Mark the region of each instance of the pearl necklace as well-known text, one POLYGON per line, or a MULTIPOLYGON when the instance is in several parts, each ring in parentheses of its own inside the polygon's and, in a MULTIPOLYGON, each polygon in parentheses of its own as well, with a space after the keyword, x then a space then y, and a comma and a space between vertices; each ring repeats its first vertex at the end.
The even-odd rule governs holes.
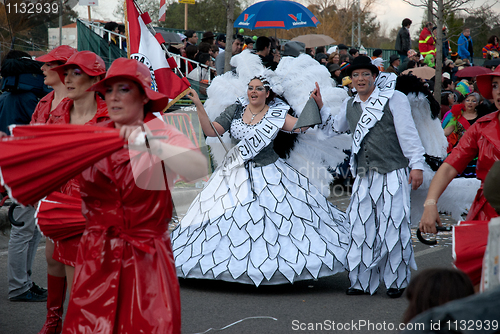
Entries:
POLYGON ((252 116, 251 115, 250 123, 252 123, 256 116, 262 112, 266 106, 266 105, 265 103, 263 107, 258 113, 254 114, 251 110, 250 107, 247 107, 252 116))

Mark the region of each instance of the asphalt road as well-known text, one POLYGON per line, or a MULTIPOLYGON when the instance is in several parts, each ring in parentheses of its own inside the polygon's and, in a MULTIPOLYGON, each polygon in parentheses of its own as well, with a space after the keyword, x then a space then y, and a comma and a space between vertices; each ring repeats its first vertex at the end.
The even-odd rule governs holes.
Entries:
MULTIPOLYGON (((407 305, 405 297, 394 299, 387 298, 383 287, 374 296, 347 296, 344 291, 350 286, 346 272, 312 281, 301 281, 294 284, 255 287, 247 285, 217 281, 184 279, 180 281, 182 310, 182 323, 183 333, 235 333, 239 334, 254 333, 313 333, 317 332, 334 333, 396 333, 392 326, 397 329, 407 305)), ((7 254, 8 236, 0 235, 0 272, 2 276, 0 283, 0 334, 37 334, 43 324, 45 319, 45 303, 16 303, 8 301, 7 276, 7 254)), ((414 237, 414 246, 418 270, 434 267, 451 267, 452 256, 451 243, 451 233, 440 235, 439 244, 432 247, 421 244, 414 237)), ((42 286, 46 286, 46 265, 44 257, 45 244, 42 240, 39 246, 33 270, 33 280, 42 286)), ((344 211, 348 203, 348 195, 330 199, 344 211)), ((449 223, 454 223, 449 218, 442 216, 449 223)))

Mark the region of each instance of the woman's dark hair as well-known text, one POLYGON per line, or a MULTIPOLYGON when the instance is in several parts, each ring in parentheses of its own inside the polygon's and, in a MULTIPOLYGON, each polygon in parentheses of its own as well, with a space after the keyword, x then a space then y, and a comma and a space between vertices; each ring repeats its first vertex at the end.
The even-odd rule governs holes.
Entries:
POLYGON ((211 49, 211 45, 210 44, 205 42, 201 42, 198 46, 198 51, 201 53, 209 53, 210 49, 211 49))
POLYGON ((449 106, 449 94, 454 94, 451 92, 445 91, 447 92, 442 92, 441 95, 441 105, 449 106))
POLYGON ((199 53, 198 56, 198 60, 200 64, 205 66, 206 64, 205 63, 211 59, 211 57, 209 53, 199 53))
POLYGON ((198 46, 194 45, 188 45, 186 48, 186 57, 189 59, 194 60, 195 56, 198 51, 198 46))
POLYGON ((500 41, 498 37, 499 36, 493 35, 489 37, 487 43, 488 44, 495 44, 495 38, 498 43, 500 41))
POLYGON ((415 68, 416 66, 416 62, 412 60, 409 60, 408 63, 407 68, 415 68))
POLYGON ((464 298, 470 295, 474 294, 474 288, 472 282, 466 274, 456 269, 434 268, 424 270, 411 280, 406 290, 406 296, 409 302, 408 308, 406 310, 403 317, 403 322, 408 323, 417 315, 429 309, 446 303, 453 300, 464 298))

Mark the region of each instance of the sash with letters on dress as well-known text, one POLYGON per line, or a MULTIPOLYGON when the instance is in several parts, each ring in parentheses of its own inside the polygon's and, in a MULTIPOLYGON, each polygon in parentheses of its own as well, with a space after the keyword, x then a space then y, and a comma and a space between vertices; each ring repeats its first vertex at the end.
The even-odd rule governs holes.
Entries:
POLYGON ((375 80, 375 84, 379 90, 378 96, 371 95, 367 101, 362 106, 363 111, 353 133, 353 140, 351 150, 350 165, 351 173, 356 176, 357 164, 355 156, 359 151, 362 141, 371 128, 381 119, 384 114, 384 108, 386 104, 393 95, 395 90, 397 76, 393 73, 389 73, 381 72, 375 80))
MULTIPOLYGON (((275 99, 264 116, 261 121, 251 127, 246 136, 240 140, 238 144, 233 147, 225 156, 222 166, 224 174, 228 172, 235 167, 243 165, 247 161, 253 159, 260 151, 272 143, 279 131, 283 126, 290 106, 279 99, 275 99)), ((248 103, 245 98, 239 98, 239 102, 245 107, 248 103)))

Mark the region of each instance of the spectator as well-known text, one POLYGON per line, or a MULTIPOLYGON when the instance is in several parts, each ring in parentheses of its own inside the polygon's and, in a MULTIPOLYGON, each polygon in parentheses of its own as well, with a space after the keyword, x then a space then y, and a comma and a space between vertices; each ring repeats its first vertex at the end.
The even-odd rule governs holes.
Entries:
POLYGON ((215 38, 214 34, 210 31, 206 32, 204 32, 202 38, 202 42, 208 43, 209 45, 213 45, 215 42, 215 38))
POLYGON ((409 29, 412 23, 412 22, 409 18, 405 18, 402 22, 402 26, 398 32, 396 40, 395 47, 396 50, 400 56, 402 63, 406 59, 408 51, 410 50, 411 46, 411 39, 409 29))
POLYGON ((483 55, 483 58, 487 59, 498 58, 499 56, 500 47, 499 43, 499 39, 495 34, 488 39, 487 44, 483 47, 482 51, 483 55))
MULTIPOLYGON (((194 45, 191 44, 186 47, 186 58, 187 58, 193 61, 196 61, 197 59, 196 57, 198 53, 198 46, 194 45)), ((188 62, 187 64, 188 66, 187 70, 186 75, 192 71, 193 69, 197 67, 196 63, 192 62, 188 62)), ((181 70, 182 72, 183 68, 181 65, 181 70)))
POLYGON ((217 37, 215 45, 217 45, 219 49, 219 53, 225 50, 226 42, 226 36, 223 34, 219 34, 217 37))
POLYGON ((209 53, 211 56, 213 61, 215 61, 215 60, 218 55, 220 51, 218 50, 220 50, 218 46, 216 45, 212 45, 210 50, 209 53))
POLYGON ((383 65, 384 59, 383 61, 382 55, 383 53, 381 49, 375 49, 373 52, 373 56, 371 57, 372 63, 373 64, 382 72, 384 71, 384 63, 383 65))
MULTIPOLYGON (((126 35, 125 26, 124 24, 119 24, 118 28, 118 32, 119 34, 124 36, 126 35)), ((127 42, 126 38, 121 37, 122 44, 121 48, 125 51, 127 51, 127 42)))
POLYGON ((274 58, 272 54, 271 53, 271 41, 268 37, 262 36, 257 39, 257 40, 255 44, 255 51, 257 55, 261 58, 262 64, 267 68, 271 68, 269 69, 275 70, 278 64, 274 62, 274 58))
POLYGON ((316 50, 315 58, 319 63, 324 64, 327 62, 328 58, 327 54, 326 56, 326 51, 324 46, 319 46, 321 47, 317 47, 316 50), (327 60, 323 62, 323 59, 325 59, 327 60), (327 57, 324 57, 325 56, 327 57))
POLYGON ((465 273, 456 269, 441 268, 425 269, 415 276, 410 282, 407 289, 406 294, 409 304, 403 316, 403 323, 408 323, 416 316, 431 308, 442 305, 450 301, 467 297, 474 294, 474 289, 471 281, 465 273))
POLYGON ((198 41, 198 36, 194 30, 186 30, 184 34, 186 37, 186 47, 190 45, 196 45, 198 41))
POLYGON ((211 58, 209 54, 207 53, 199 53, 198 60, 201 66, 197 66, 194 70, 190 72, 187 76, 188 79, 195 80, 204 83, 208 83, 208 80, 210 76, 210 73, 208 69, 211 65, 211 58))
POLYGON ((1 88, 2 92, 0 96, 0 131, 5 133, 10 134, 8 126, 12 124, 29 124, 33 113, 40 97, 46 95, 49 91, 46 85, 44 87, 44 77, 41 69, 42 63, 32 60, 29 54, 25 52, 16 50, 11 50, 5 57, 1 65, 1 75, 3 79, 1 88))
POLYGON ((428 67, 435 68, 434 55, 430 54, 429 54, 425 56, 424 60, 424 64, 428 66, 428 67))
POLYGON ((331 77, 334 81, 335 82, 335 86, 340 87, 342 87, 342 82, 340 66, 337 64, 332 64, 329 68, 330 73, 331 77))
POLYGON ((354 48, 351 48, 349 51, 349 55, 353 58, 355 58, 359 56, 359 50, 354 48))
POLYGON ((435 55, 436 51, 435 44, 435 40, 432 34, 433 25, 432 22, 428 22, 423 29, 420 34, 419 41, 419 48, 420 54, 424 57, 429 54, 435 55))
POLYGON ((245 38, 245 43, 242 49, 242 50, 249 49, 249 50, 253 50, 254 42, 255 41, 251 38, 245 38))
POLYGON ((473 43, 472 39, 470 35, 470 28, 464 27, 464 28, 461 34, 458 39, 458 54, 462 60, 468 60, 469 64, 473 65, 473 43))
POLYGON ((398 72, 401 73, 407 69, 408 69, 408 65, 411 60, 415 62, 418 62, 419 57, 416 51, 412 49, 411 49, 407 52, 407 56, 404 60, 400 61, 400 65, 398 67, 398 72))
POLYGON ((349 49, 346 45, 342 44, 340 44, 336 47, 338 48, 338 51, 341 57, 343 55, 348 55, 348 51, 349 49))
POLYGON ((118 46, 118 40, 116 35, 114 35, 119 33, 119 24, 115 22, 111 21, 105 24, 103 28, 108 31, 104 31, 103 38, 104 40, 108 42, 108 46, 112 44, 118 46), (112 33, 108 33, 109 30, 112 33))
MULTIPOLYGON (((0 117, 1 131, 9 133, 7 127, 11 124, 29 124, 33 113, 38 102, 38 95, 43 96, 43 83, 44 77, 40 68, 42 63, 32 60, 29 54, 22 51, 12 50, 5 56, 1 64, 1 74, 3 78, 2 88, 3 92, 0 96, 0 117)), ((19 223, 24 223, 23 226, 12 226, 8 248, 8 267, 7 271, 8 283, 8 297, 10 301, 27 302, 38 302, 47 300, 47 290, 39 287, 31 280, 32 267, 41 235, 35 223, 34 217, 35 209, 31 206, 24 207, 18 206, 13 209, 13 217, 19 223)))
POLYGON ((307 54, 313 58, 314 60, 315 58, 315 49, 313 48, 306 48, 306 54, 307 54))
POLYGON ((390 56, 389 63, 390 64, 386 70, 387 73, 393 73, 399 76, 398 67, 400 64, 400 59, 398 54, 394 54, 390 56))
POLYGON ((329 54, 328 59, 328 63, 331 64, 335 64, 340 65, 340 56, 338 52, 333 52, 329 54))
POLYGON ((342 80, 342 86, 347 92, 350 97, 352 97, 355 93, 355 91, 353 89, 352 78, 351 80, 350 76, 344 76, 342 80))
POLYGON ((339 64, 348 63, 349 63, 350 59, 349 55, 347 54, 340 54, 339 60, 339 64))
MULTIPOLYGON (((237 54, 241 53, 244 42, 243 36, 238 34, 237 34, 233 36, 233 41, 231 49, 232 55, 233 56, 237 54)), ((217 75, 221 75, 224 74, 225 60, 225 50, 221 51, 220 51, 218 56, 217 57, 215 62, 217 75)))
POLYGON ((442 92, 441 97, 441 108, 440 119, 443 119, 444 115, 448 113, 451 109, 451 108, 456 102, 457 98, 454 92, 452 91, 446 90, 442 92))
POLYGON ((455 66, 454 62, 450 59, 446 59, 445 61, 444 59, 443 73, 449 73, 451 77, 452 73, 453 75, 453 70, 455 66))

